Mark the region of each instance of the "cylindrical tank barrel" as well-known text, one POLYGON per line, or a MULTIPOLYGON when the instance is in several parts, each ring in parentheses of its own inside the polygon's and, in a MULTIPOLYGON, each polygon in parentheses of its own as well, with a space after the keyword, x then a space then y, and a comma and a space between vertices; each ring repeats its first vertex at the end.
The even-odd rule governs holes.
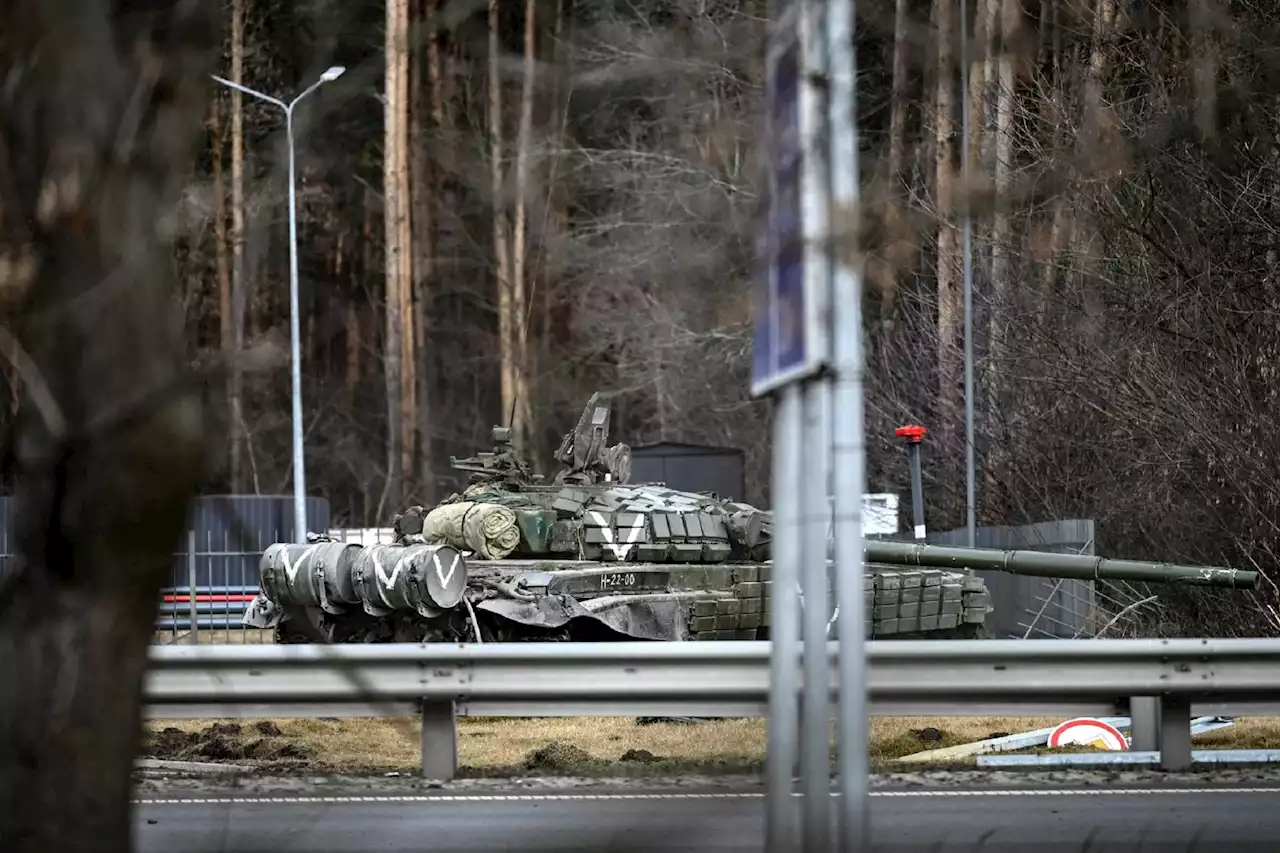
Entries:
POLYGON ((998 571, 1014 574, 1085 580, 1113 580, 1254 589, 1258 572, 1223 567, 1195 566, 1107 558, 1087 555, 1050 553, 1027 550, 1001 550, 870 540, 865 543, 865 557, 868 562, 956 570, 968 569, 998 571))

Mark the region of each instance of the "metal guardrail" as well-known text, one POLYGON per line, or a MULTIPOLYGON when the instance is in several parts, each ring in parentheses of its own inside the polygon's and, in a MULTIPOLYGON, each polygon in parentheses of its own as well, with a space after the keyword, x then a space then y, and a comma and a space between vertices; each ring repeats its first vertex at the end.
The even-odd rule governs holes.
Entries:
MULTIPOLYGON (((152 719, 422 715, 423 775, 437 779, 452 778, 457 766, 457 715, 545 716, 615 715, 765 716, 770 686, 770 642, 727 641, 677 643, 268 645, 154 646, 144 694, 152 719)), ((1166 770, 1191 766, 1190 720, 1193 714, 1276 713, 1280 705, 1280 640, 933 640, 867 642, 870 712, 876 715, 1131 715, 1135 749, 1159 751, 1166 770)), ((838 643, 828 646, 833 689, 838 643)))

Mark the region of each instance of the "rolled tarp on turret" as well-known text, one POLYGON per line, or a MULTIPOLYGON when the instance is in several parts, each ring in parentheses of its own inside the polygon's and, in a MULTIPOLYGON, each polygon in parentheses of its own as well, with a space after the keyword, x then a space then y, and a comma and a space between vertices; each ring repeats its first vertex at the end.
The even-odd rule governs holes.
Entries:
POLYGON ((479 559, 500 560, 511 554, 519 546, 520 534, 516 513, 510 508, 496 504, 464 501, 439 506, 431 510, 424 519, 422 534, 427 541, 442 542, 455 548, 473 552, 479 559))

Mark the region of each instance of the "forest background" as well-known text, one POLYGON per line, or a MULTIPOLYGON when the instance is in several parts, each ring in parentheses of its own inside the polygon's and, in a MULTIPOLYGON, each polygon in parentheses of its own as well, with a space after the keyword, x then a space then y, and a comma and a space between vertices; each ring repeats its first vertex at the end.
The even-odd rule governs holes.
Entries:
MULTIPOLYGON (((380 525, 407 503, 440 500, 459 485, 447 459, 487 448, 491 424, 509 424, 541 472, 552 470, 551 453, 593 390, 617 391, 613 440, 702 442, 745 451, 748 501, 768 505, 771 403, 749 396, 756 232, 762 192, 764 50, 769 31, 765 0, 508 0, 504 2, 227 0, 219 74, 287 101, 334 63, 349 71, 313 94, 297 113, 303 397, 309 492, 329 498, 335 525, 380 525)), ((970 0, 969 68, 961 68, 957 0, 858 3, 858 110, 864 207, 856 218, 866 269, 868 491, 908 492, 907 467, 895 426, 926 424, 926 513, 934 529, 964 524, 961 205, 973 210, 979 524, 1016 524, 1056 518, 1095 518, 1101 554, 1271 568, 1277 553, 1280 450, 1277 196, 1280 192, 1280 110, 1266 40, 1276 27, 1268 4, 1130 3, 1119 0, 970 0), (967 70, 972 149, 961 151, 961 93, 967 70), (961 182, 966 152, 973 180, 961 182)), ((288 339, 287 158, 281 111, 215 84, 202 153, 183 195, 179 250, 174 254, 192 363, 288 339)), ((222 430, 202 492, 287 493, 291 485, 289 370, 245 370, 236 359, 204 392, 205 415, 222 430)))

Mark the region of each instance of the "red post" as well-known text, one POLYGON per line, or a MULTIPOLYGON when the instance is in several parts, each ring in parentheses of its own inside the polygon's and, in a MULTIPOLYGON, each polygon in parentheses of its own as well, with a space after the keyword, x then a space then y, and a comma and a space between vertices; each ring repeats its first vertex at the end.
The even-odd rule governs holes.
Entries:
POLYGON ((928 431, 924 426, 910 424, 896 428, 895 434, 906 441, 910 461, 912 488, 912 499, 914 526, 914 538, 925 539, 926 533, 922 488, 921 444, 928 431))

